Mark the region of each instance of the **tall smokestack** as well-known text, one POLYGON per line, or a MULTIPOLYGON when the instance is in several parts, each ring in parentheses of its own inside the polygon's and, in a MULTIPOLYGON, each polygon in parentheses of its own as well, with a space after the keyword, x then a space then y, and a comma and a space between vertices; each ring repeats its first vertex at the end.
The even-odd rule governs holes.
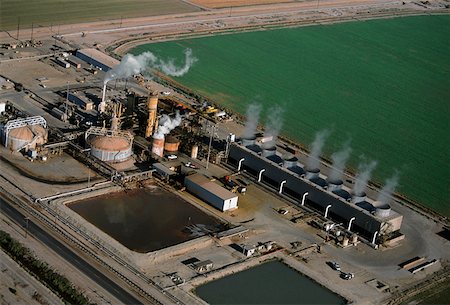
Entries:
POLYGON ((105 102, 106 96, 106 83, 105 81, 103 88, 102 94, 102 98, 100 104, 98 106, 98 112, 101 113, 105 112, 106 104, 106 100, 105 102))
POLYGON ((148 117, 147 126, 146 128, 145 137, 148 138, 152 135, 154 129, 157 116, 157 113, 158 97, 154 95, 153 96, 149 96, 147 104, 148 108, 148 117))
POLYGON ((105 102, 106 90, 106 85, 107 87, 106 82, 103 87, 102 93, 102 97, 101 101, 102 103, 105 102))

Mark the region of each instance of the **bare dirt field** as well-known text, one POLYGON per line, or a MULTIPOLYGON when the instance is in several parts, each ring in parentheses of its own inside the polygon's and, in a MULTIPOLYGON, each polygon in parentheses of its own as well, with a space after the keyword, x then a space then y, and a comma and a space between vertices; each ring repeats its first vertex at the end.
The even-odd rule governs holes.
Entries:
POLYGON ((16 29, 19 23, 20 28, 31 28, 33 23, 35 28, 53 25, 53 29, 57 31, 58 25, 80 22, 90 22, 95 21, 146 16, 151 16, 191 12, 199 11, 199 8, 179 0, 148 0, 144 1, 134 0, 107 0, 87 1, 88 0, 68 1, 42 0, 38 1, 16 0, 1 0, 1 7, 0 30, 7 30, 16 29))

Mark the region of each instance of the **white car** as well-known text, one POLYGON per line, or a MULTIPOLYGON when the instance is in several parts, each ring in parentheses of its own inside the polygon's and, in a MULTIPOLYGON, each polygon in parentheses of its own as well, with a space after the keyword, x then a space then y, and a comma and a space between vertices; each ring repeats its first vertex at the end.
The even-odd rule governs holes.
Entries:
POLYGON ((174 160, 177 159, 177 155, 171 154, 173 155, 169 155, 166 157, 170 160, 174 160))
POLYGON ((167 96, 171 94, 171 92, 169 91, 163 91, 162 94, 163 95, 167 96))

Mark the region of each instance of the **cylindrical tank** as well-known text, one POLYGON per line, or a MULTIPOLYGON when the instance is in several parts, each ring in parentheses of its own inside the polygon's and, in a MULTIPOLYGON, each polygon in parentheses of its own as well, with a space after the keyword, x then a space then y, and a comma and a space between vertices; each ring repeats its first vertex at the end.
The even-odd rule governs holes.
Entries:
POLYGON ((163 157, 164 151, 164 138, 153 138, 152 151, 152 153, 158 156, 163 157))
POLYGON ((362 202, 366 200, 366 194, 365 192, 362 192, 358 193, 353 193, 352 202, 355 203, 362 202))
POLYGON ((174 153, 178 152, 180 142, 177 138, 172 136, 169 136, 165 138, 164 149, 167 153, 174 153))
POLYGON ((328 190, 331 191, 335 191, 340 190, 343 184, 343 181, 340 179, 330 179, 332 180, 327 180, 328 182, 328 190))
POLYGON ((374 215, 380 218, 384 218, 389 216, 391 212, 391 208, 389 204, 381 202, 382 201, 375 201, 373 205, 376 207, 374 215))
POLYGON ((305 168, 306 170, 306 179, 311 179, 319 177, 320 169, 318 168, 305 168))
POLYGON ((358 239, 358 236, 355 234, 354 233, 351 237, 351 241, 353 244, 357 243, 358 239))
POLYGON ((39 125, 28 125, 30 126, 25 126, 17 128, 12 129, 8 134, 7 144, 6 146, 11 150, 16 151, 26 147, 27 149, 36 147, 36 145, 41 145, 47 143, 47 130, 43 126, 39 125), (26 146, 31 143, 31 146, 26 146))
POLYGON ((191 158, 193 159, 197 159, 198 153, 198 149, 199 149, 198 145, 193 145, 195 146, 192 146, 191 154, 191 158))
POLYGON ((132 144, 127 138, 118 136, 97 135, 99 136, 94 136, 87 140, 89 145, 90 145, 91 149, 90 153, 94 156, 103 161, 108 162, 122 162, 128 160, 132 155, 132 144))
POLYGON ((298 161, 298 158, 294 156, 288 156, 283 159, 283 167, 288 168, 290 168, 296 166, 298 161))
POLYGON ((242 144, 243 146, 247 146, 254 145, 256 142, 256 136, 250 136, 252 137, 241 138, 242 144))
POLYGON ((262 150, 262 156, 268 158, 266 157, 272 156, 276 154, 276 147, 274 146, 270 147, 264 148, 262 150))
POLYGON ((345 236, 344 236, 342 241, 342 245, 343 247, 347 247, 349 242, 349 238, 345 236))

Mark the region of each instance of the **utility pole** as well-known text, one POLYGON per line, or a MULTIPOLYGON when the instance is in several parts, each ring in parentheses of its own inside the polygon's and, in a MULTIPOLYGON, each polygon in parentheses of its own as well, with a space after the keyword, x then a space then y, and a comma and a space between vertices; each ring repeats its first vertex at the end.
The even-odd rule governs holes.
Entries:
POLYGON ((19 40, 19 36, 20 26, 20 16, 18 17, 17 32, 17 38, 15 39, 19 40))
POLYGON ((69 91, 69 83, 67 80, 67 91, 66 98, 65 109, 65 113, 67 119, 68 116, 68 107, 69 91))
POLYGON ((207 159, 206 164, 206 169, 208 169, 209 165, 210 156, 212 143, 212 139, 215 131, 215 125, 211 125, 210 136, 209 144, 208 149, 207 159))

